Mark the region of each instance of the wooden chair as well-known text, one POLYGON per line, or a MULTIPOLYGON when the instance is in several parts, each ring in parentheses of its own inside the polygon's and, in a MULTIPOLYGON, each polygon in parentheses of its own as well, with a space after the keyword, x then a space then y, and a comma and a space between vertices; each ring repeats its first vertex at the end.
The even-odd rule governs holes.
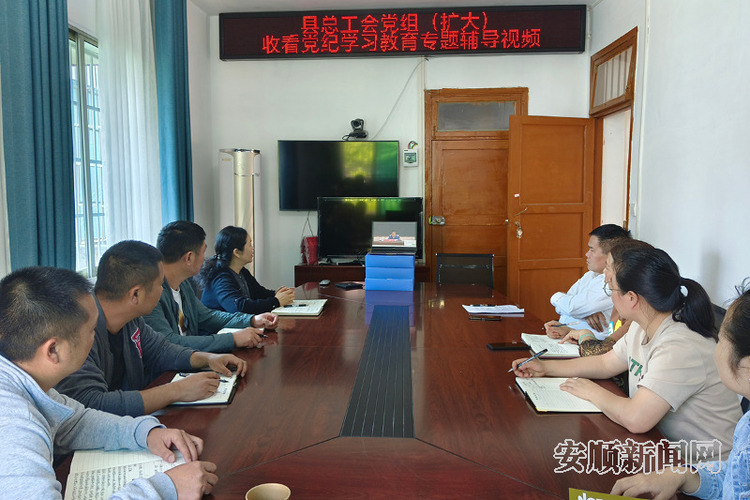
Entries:
POLYGON ((440 284, 446 283, 471 284, 485 285, 492 289, 494 284, 493 277, 493 254, 460 254, 436 253, 436 282, 440 284))

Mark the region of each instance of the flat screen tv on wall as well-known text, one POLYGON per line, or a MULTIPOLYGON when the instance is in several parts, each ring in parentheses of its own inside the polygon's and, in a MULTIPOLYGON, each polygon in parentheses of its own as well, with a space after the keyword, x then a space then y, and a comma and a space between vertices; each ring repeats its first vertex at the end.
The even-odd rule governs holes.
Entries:
POLYGON ((398 141, 313 141, 279 140, 278 144, 279 162, 279 190, 280 210, 317 210, 317 197, 323 196, 372 197, 398 197, 398 169, 399 147, 398 141))
POLYGON ((318 201, 318 256, 321 261, 338 257, 362 259, 370 249, 372 242, 372 221, 388 221, 417 222, 417 242, 416 259, 422 259, 423 207, 422 197, 382 197, 378 198, 320 197, 318 201))

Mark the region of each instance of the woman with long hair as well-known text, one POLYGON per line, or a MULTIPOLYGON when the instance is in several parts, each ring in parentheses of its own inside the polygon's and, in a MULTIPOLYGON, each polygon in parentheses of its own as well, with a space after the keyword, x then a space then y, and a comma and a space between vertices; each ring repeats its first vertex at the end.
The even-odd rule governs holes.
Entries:
MULTIPOLYGON (((669 467, 655 473, 638 475, 618 480, 613 489, 613 494, 639 497, 647 493, 656 498, 672 498, 678 490, 697 497, 707 499, 733 499, 747 498, 750 492, 750 411, 740 419, 735 429, 733 447, 727 462, 708 462, 696 469, 691 467, 677 468, 669 467)), ((740 295, 728 309, 720 330, 718 343, 714 353, 714 360, 723 384, 732 391, 742 396, 746 399, 750 399, 750 291, 747 279, 739 289, 740 295)))
POLYGON ((738 399, 721 382, 713 357, 716 341, 713 307, 704 289, 695 281, 681 277, 677 265, 662 249, 624 247, 613 247, 608 257, 608 263, 613 271, 609 282, 605 284, 621 317, 633 321, 627 333, 605 354, 568 360, 533 360, 518 368, 521 358, 512 363, 518 377, 570 377, 561 385, 561 389, 595 404, 605 415, 631 432, 644 433, 656 426, 669 441, 690 440, 709 441, 719 439, 724 459, 732 447, 732 432, 741 415, 738 399), (629 396, 620 396, 589 380, 609 378, 624 371, 628 372, 629 396))
POLYGON ((231 312, 241 312, 256 314, 270 311, 274 308, 291 304, 295 296, 294 288, 282 287, 275 291, 263 287, 244 266, 252 262, 254 255, 253 242, 246 230, 240 227, 228 226, 218 232, 215 243, 215 255, 205 262, 200 274, 200 279, 204 289, 200 301, 209 308, 231 312))

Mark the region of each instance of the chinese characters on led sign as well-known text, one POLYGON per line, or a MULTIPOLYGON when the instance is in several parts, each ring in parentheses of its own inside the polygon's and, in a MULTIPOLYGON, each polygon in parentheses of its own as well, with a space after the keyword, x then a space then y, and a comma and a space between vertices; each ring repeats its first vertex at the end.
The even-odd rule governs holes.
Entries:
POLYGON ((492 53, 529 52, 580 52, 584 50, 585 23, 585 5, 556 7, 532 7, 520 8, 482 7, 444 10, 408 9, 371 11, 220 14, 220 35, 221 59, 288 58, 312 57, 373 56, 492 53))

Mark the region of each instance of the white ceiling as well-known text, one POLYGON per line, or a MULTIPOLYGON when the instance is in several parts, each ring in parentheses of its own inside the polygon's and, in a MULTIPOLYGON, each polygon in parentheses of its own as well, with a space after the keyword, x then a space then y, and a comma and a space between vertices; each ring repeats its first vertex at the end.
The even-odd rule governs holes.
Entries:
POLYGON ((405 8, 429 8, 489 6, 513 6, 591 4, 600 0, 499 0, 493 1, 479 0, 348 0, 189 0, 194 4, 209 15, 217 15, 224 12, 262 12, 324 10, 349 10, 372 9, 405 8))

